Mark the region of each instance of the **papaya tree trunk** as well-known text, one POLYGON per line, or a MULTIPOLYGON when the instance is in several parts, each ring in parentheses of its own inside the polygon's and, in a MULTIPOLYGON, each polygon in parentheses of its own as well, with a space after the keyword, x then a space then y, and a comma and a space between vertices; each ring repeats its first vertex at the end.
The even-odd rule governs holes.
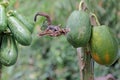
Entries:
MULTIPOLYGON (((85 47, 81 47, 77 48, 77 51, 78 61, 80 73, 80 80, 94 80, 94 62, 90 54, 91 53, 89 47, 87 46, 85 47)), ((80 4, 79 5, 79 10, 82 9, 84 11, 86 11, 87 8, 88 12, 89 13, 94 12, 94 6, 93 8, 94 4, 93 6, 91 4, 92 0, 81 0, 80 4)), ((90 20, 92 25, 96 25, 100 23, 94 19, 95 18, 93 14, 93 17, 91 15, 90 20)))
POLYGON ((94 62, 91 57, 90 52, 88 48, 89 47, 83 48, 79 47, 81 48, 77 48, 78 64, 79 64, 80 76, 80 80, 94 80, 94 62))
POLYGON ((0 62, 0 80, 1 80, 2 74, 2 64, 0 62))

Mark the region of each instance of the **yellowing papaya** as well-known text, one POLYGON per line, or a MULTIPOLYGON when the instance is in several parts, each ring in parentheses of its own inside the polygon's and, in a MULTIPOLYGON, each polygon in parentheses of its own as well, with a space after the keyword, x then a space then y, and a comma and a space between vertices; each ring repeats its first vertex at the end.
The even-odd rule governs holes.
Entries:
POLYGON ((108 66, 114 63, 117 58, 118 50, 118 46, 117 41, 115 37, 107 26, 103 25, 101 26, 99 26, 93 27, 92 32, 92 36, 90 41, 91 53, 92 58, 98 63, 104 65, 108 66))
POLYGON ((15 40, 12 36, 4 35, 2 38, 0 52, 0 60, 2 64, 6 66, 10 66, 16 63, 18 55, 18 51, 17 46, 15 40))
POLYGON ((81 47, 86 46, 86 45, 90 39, 91 33, 91 26, 89 16, 86 12, 82 11, 76 11, 78 10, 74 11, 70 14, 70 15, 67 21, 66 27, 69 28, 70 28, 70 32, 68 32, 66 36, 68 41, 73 47, 78 48, 76 47, 81 47))

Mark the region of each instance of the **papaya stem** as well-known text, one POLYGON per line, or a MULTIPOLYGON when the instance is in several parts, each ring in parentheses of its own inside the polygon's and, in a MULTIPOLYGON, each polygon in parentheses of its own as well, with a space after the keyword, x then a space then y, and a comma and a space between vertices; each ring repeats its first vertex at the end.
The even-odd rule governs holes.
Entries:
POLYGON ((90 13, 91 15, 90 20, 92 25, 95 26, 100 26, 100 23, 97 17, 94 13, 90 13))
MULTIPOLYGON (((91 53, 89 48, 88 45, 85 47, 83 47, 77 48, 78 64, 79 64, 80 76, 81 79, 79 80, 94 80, 94 61, 93 61, 91 56, 90 53, 91 53)), ((90 1, 91 0, 81 0, 79 6, 79 10, 84 10, 82 11, 88 12, 86 11, 90 12, 94 9, 91 8, 90 1)), ((99 25, 99 24, 98 20, 96 16, 93 17, 95 17, 94 21, 95 19, 95 23, 99 25)))
POLYGON ((9 16, 13 16, 13 10, 9 10, 7 13, 8 18, 9 16))
POLYGON ((83 80, 83 69, 85 65, 83 60, 84 54, 83 56, 82 48, 77 48, 77 54, 79 67, 80 72, 80 76, 81 80, 83 80))
POLYGON ((2 0, 4 1, 0 3, 2 5, 5 7, 7 7, 9 5, 9 1, 7 0, 2 0))
POLYGON ((80 77, 81 79, 79 80, 94 80, 94 62, 91 57, 90 52, 88 48, 88 47, 83 48, 81 47, 79 48, 77 48, 78 61, 80 72, 80 77))
POLYGON ((0 62, 0 80, 1 80, 2 74, 2 64, 0 62))
POLYGON ((81 0, 79 4, 79 11, 82 11, 80 10, 86 11, 87 9, 87 7, 84 1, 82 0, 81 0))

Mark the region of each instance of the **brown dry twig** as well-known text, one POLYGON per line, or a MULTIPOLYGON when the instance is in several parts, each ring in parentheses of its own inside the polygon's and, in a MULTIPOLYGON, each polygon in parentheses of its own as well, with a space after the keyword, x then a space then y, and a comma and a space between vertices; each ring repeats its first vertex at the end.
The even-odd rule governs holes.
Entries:
POLYGON ((47 14, 38 12, 35 16, 34 19, 34 21, 37 21, 37 16, 41 16, 46 17, 47 22, 48 24, 46 29, 39 34, 39 36, 45 36, 45 35, 49 36, 54 37, 67 34, 70 30, 71 29, 65 28, 61 28, 60 29, 61 25, 57 25, 56 27, 56 25, 52 25, 51 22, 52 22, 50 16, 47 14))
POLYGON ((42 36, 46 35, 54 37, 62 35, 64 35, 71 30, 67 29, 60 28, 59 26, 55 26, 49 25, 51 26, 48 26, 46 30, 40 33, 39 35, 42 36))

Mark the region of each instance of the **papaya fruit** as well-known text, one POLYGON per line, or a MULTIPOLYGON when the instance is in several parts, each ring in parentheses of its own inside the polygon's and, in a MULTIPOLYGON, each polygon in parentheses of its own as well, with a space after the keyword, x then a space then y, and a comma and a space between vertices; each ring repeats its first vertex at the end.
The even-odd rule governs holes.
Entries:
POLYGON ((77 48, 78 47, 82 47, 87 46, 85 45, 89 42, 91 34, 91 26, 89 16, 86 12, 82 11, 81 11, 76 10, 72 12, 68 18, 66 26, 68 28, 70 28, 70 32, 67 33, 66 38, 67 36, 67 40, 73 47, 77 48))
POLYGON ((110 28, 104 25, 99 26, 93 27, 92 32, 91 40, 90 41, 91 55, 94 60, 98 63, 102 65, 106 65, 107 66, 111 65, 116 61, 118 54, 118 46, 117 41, 111 30, 109 29, 110 28))
POLYGON ((0 32, 4 31, 7 27, 7 19, 6 16, 7 18, 6 12, 6 8, 4 7, 5 6, 0 4, 0 32))
POLYGON ((34 23, 31 23, 26 19, 27 18, 16 11, 13 11, 13 15, 24 24, 31 33, 33 32, 34 28, 34 23))
POLYGON ((8 26, 10 30, 14 36, 17 41, 22 45, 27 46, 31 44, 32 38, 30 31, 28 30, 24 24, 20 22, 17 18, 13 16, 9 16, 8 19, 8 26))
POLYGON ((0 61, 3 65, 8 66, 10 66, 16 63, 18 55, 18 51, 17 46, 15 40, 13 36, 4 35, 2 38, 0 52, 0 61))

